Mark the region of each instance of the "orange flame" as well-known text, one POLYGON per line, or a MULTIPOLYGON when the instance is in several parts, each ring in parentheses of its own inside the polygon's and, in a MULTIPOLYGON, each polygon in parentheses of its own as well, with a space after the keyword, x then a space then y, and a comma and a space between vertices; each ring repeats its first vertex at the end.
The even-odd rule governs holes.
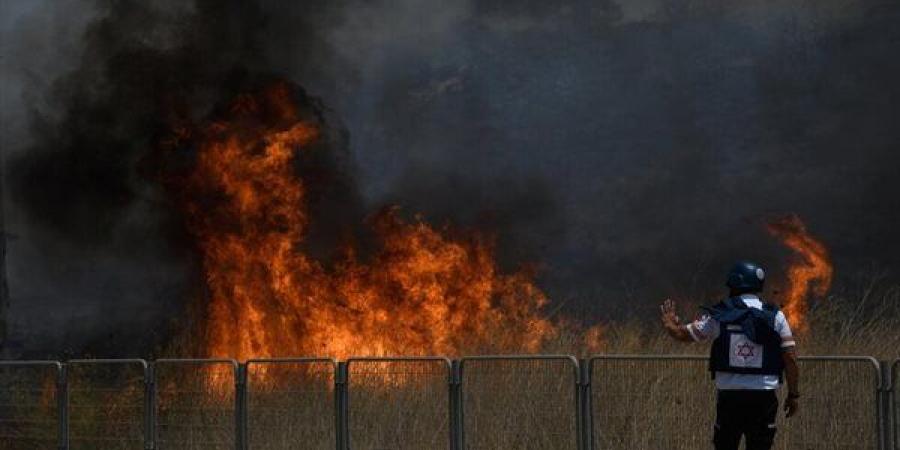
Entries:
POLYGON ((307 216, 304 180, 297 175, 294 158, 321 137, 316 125, 302 120, 290 86, 281 82, 256 95, 243 95, 235 101, 226 119, 201 127, 198 132, 186 133, 180 127, 167 142, 183 142, 189 133, 197 151, 196 163, 186 181, 177 186, 190 233, 197 239, 207 286, 206 353, 213 356, 238 358, 319 355, 343 358, 353 355, 416 354, 460 354, 467 351, 535 351, 557 328, 540 313, 548 300, 526 272, 502 273, 495 262, 492 239, 473 232, 455 234, 433 228, 418 218, 407 222, 392 208, 376 215, 371 225, 379 241, 378 249, 362 262, 352 247, 345 249, 346 256, 330 269, 301 249, 311 218, 307 216))
POLYGON ((783 307, 786 315, 791 321, 793 328, 800 333, 808 329, 807 315, 810 292, 814 295, 822 297, 830 289, 833 273, 832 263, 827 249, 821 241, 810 235, 801 219, 796 215, 790 215, 768 224, 767 228, 770 233, 780 239, 782 243, 793 251, 795 256, 794 261, 788 269, 788 285, 783 307))

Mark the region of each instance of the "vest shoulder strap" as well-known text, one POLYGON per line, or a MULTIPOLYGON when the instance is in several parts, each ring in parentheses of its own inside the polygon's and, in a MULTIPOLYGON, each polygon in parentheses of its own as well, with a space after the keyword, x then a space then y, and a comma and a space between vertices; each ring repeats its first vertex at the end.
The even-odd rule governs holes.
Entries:
POLYGON ((719 302, 710 306, 700 306, 700 310, 705 312, 714 318, 728 308, 723 300, 719 302))
POLYGON ((736 309, 745 310, 749 308, 743 300, 739 297, 731 297, 724 301, 729 304, 732 309, 736 309))
POLYGON ((702 307, 703 310, 709 313, 712 318, 722 323, 733 323, 741 320, 748 314, 752 314, 749 307, 738 297, 732 297, 724 300, 711 307, 702 307))

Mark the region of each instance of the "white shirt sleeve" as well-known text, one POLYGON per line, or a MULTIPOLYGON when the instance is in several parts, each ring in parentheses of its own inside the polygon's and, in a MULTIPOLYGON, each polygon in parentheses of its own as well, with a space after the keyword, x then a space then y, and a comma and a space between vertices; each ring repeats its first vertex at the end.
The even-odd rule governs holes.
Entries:
POLYGON ((779 311, 776 316, 775 321, 775 329, 781 337, 782 341, 781 348, 787 348, 794 347, 796 344, 789 324, 783 312, 779 311))
POLYGON ((702 317, 687 325, 687 329, 693 339, 697 342, 707 341, 716 339, 718 337, 720 330, 719 322, 708 315, 703 315, 702 317))

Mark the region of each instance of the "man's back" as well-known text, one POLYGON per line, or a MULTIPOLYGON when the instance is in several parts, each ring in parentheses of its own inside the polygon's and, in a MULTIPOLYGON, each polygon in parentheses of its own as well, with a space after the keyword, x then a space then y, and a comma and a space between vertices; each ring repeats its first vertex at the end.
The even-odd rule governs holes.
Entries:
MULTIPOLYGON (((775 375, 742 374, 717 371, 715 375, 717 390, 774 390, 778 388, 781 376, 775 375)), ((686 326, 695 342, 711 342, 718 338, 721 332, 721 324, 715 319, 707 314, 686 326)), ((780 311, 776 314, 774 326, 775 330, 782 339, 781 348, 788 348, 796 345, 788 322, 784 314, 780 311)), ((758 357, 761 353, 760 345, 747 341, 735 344, 743 347, 739 350, 744 352, 742 357, 747 358, 758 357)), ((747 307, 762 310, 763 302, 754 294, 744 294, 739 297, 747 307)))

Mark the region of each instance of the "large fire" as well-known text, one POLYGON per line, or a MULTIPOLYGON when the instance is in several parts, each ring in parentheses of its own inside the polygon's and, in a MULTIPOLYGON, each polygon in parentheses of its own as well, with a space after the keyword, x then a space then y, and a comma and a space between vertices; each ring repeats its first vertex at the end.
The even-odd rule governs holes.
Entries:
POLYGON ((789 248, 794 252, 795 259, 788 270, 788 283, 783 304, 783 310, 791 322, 793 328, 800 333, 808 328, 807 316, 808 308, 808 299, 811 294, 821 297, 829 290, 832 281, 833 269, 828 250, 822 242, 809 234, 805 225, 797 215, 791 215, 769 223, 767 228, 770 233, 778 238, 789 248))
POLYGON ((526 271, 504 273, 497 267, 491 238, 475 232, 457 233, 432 227, 420 219, 406 220, 393 208, 375 215, 370 224, 378 242, 377 248, 363 259, 350 244, 342 252, 344 256, 336 264, 324 264, 302 249, 307 231, 314 218, 308 216, 306 184, 296 169, 296 157, 322 137, 316 124, 302 118, 289 84, 277 83, 258 92, 241 96, 234 101, 225 117, 206 124, 179 128, 167 143, 176 150, 188 142, 196 155, 190 172, 176 187, 191 235, 198 241, 207 290, 205 351, 211 356, 242 358, 299 355, 319 355, 343 358, 353 355, 438 354, 454 355, 470 351, 535 351, 557 328, 540 313, 548 300, 526 271))

